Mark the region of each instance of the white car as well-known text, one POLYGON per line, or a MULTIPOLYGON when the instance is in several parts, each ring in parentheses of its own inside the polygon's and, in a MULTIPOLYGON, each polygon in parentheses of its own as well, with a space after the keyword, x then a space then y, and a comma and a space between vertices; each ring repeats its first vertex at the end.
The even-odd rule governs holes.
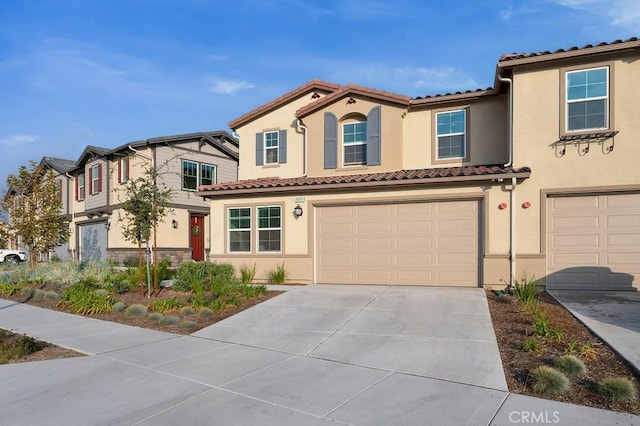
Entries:
POLYGON ((15 264, 26 261, 27 257, 26 252, 19 250, 4 249, 0 249, 0 262, 15 263, 15 264))

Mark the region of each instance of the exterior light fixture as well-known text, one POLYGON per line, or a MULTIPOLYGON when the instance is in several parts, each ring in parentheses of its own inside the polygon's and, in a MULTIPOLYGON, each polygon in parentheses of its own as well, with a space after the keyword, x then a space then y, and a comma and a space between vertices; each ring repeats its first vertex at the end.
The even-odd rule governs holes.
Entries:
POLYGON ((297 218, 298 218, 303 215, 303 210, 300 205, 296 205, 296 206, 293 211, 294 216, 297 218))
POLYGON ((178 221, 174 219, 172 221, 172 227, 175 229, 179 228, 178 227, 178 221))

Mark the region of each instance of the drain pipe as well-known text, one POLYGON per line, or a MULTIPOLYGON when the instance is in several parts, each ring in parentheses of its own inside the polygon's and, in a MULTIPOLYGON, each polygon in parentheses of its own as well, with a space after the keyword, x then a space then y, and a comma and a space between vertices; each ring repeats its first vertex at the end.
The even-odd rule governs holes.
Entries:
MULTIPOLYGON (((75 208, 75 196, 72 202, 68 204, 71 206, 70 211, 70 215, 73 223, 74 218, 75 208)), ((75 243, 72 249, 70 245, 71 251, 71 260, 75 262, 75 256, 76 252, 75 247, 75 243)), ((72 184, 68 191, 67 196, 67 202, 69 199, 70 193, 72 190, 75 191, 75 185, 72 184)), ((71 182, 75 182, 75 178, 72 176, 67 172, 65 172, 65 174, 69 179, 71 182)), ((74 231, 74 236, 77 242, 77 236, 74 231)), ((71 228, 69 231, 71 232, 71 228)), ((69 244, 69 242, 66 243, 69 244)))
POLYGON ((301 132, 303 137, 303 173, 302 177, 306 177, 307 175, 307 127, 304 125, 300 119, 297 119, 296 124, 296 126, 297 130, 301 132))
MULTIPOLYGON (((513 287, 516 277, 516 193, 517 180, 514 176, 511 181, 510 196, 510 276, 509 287, 513 287)), ((503 167, 511 167, 513 163, 513 80, 509 78, 503 77, 498 74, 497 78, 500 82, 507 83, 509 87, 508 116, 508 161, 503 167)))

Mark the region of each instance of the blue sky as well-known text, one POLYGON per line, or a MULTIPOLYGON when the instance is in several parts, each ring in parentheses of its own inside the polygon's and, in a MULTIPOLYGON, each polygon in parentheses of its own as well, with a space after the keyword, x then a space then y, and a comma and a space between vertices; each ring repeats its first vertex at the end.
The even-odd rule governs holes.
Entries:
POLYGON ((640 0, 470 0, 466 1, 386 0, 12 0, 0 3, 0 150, 0 189, 5 187, 6 175, 17 172, 18 166, 48 156, 76 160, 87 144, 111 148, 134 140, 208 130, 227 130, 228 121, 314 78, 343 84, 353 83, 411 96, 422 96, 492 86, 497 59, 504 53, 543 51, 640 36, 640 0))

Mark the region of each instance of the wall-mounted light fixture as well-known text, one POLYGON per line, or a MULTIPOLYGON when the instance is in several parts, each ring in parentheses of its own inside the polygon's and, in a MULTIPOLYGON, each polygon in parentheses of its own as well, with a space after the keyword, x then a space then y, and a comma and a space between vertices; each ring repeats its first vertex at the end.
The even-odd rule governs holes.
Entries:
POLYGON ((300 205, 296 205, 296 206, 293 211, 294 216, 297 218, 298 218, 303 215, 303 210, 300 205))
POLYGON ((172 227, 175 229, 179 228, 178 227, 178 221, 174 219, 172 221, 172 227))

